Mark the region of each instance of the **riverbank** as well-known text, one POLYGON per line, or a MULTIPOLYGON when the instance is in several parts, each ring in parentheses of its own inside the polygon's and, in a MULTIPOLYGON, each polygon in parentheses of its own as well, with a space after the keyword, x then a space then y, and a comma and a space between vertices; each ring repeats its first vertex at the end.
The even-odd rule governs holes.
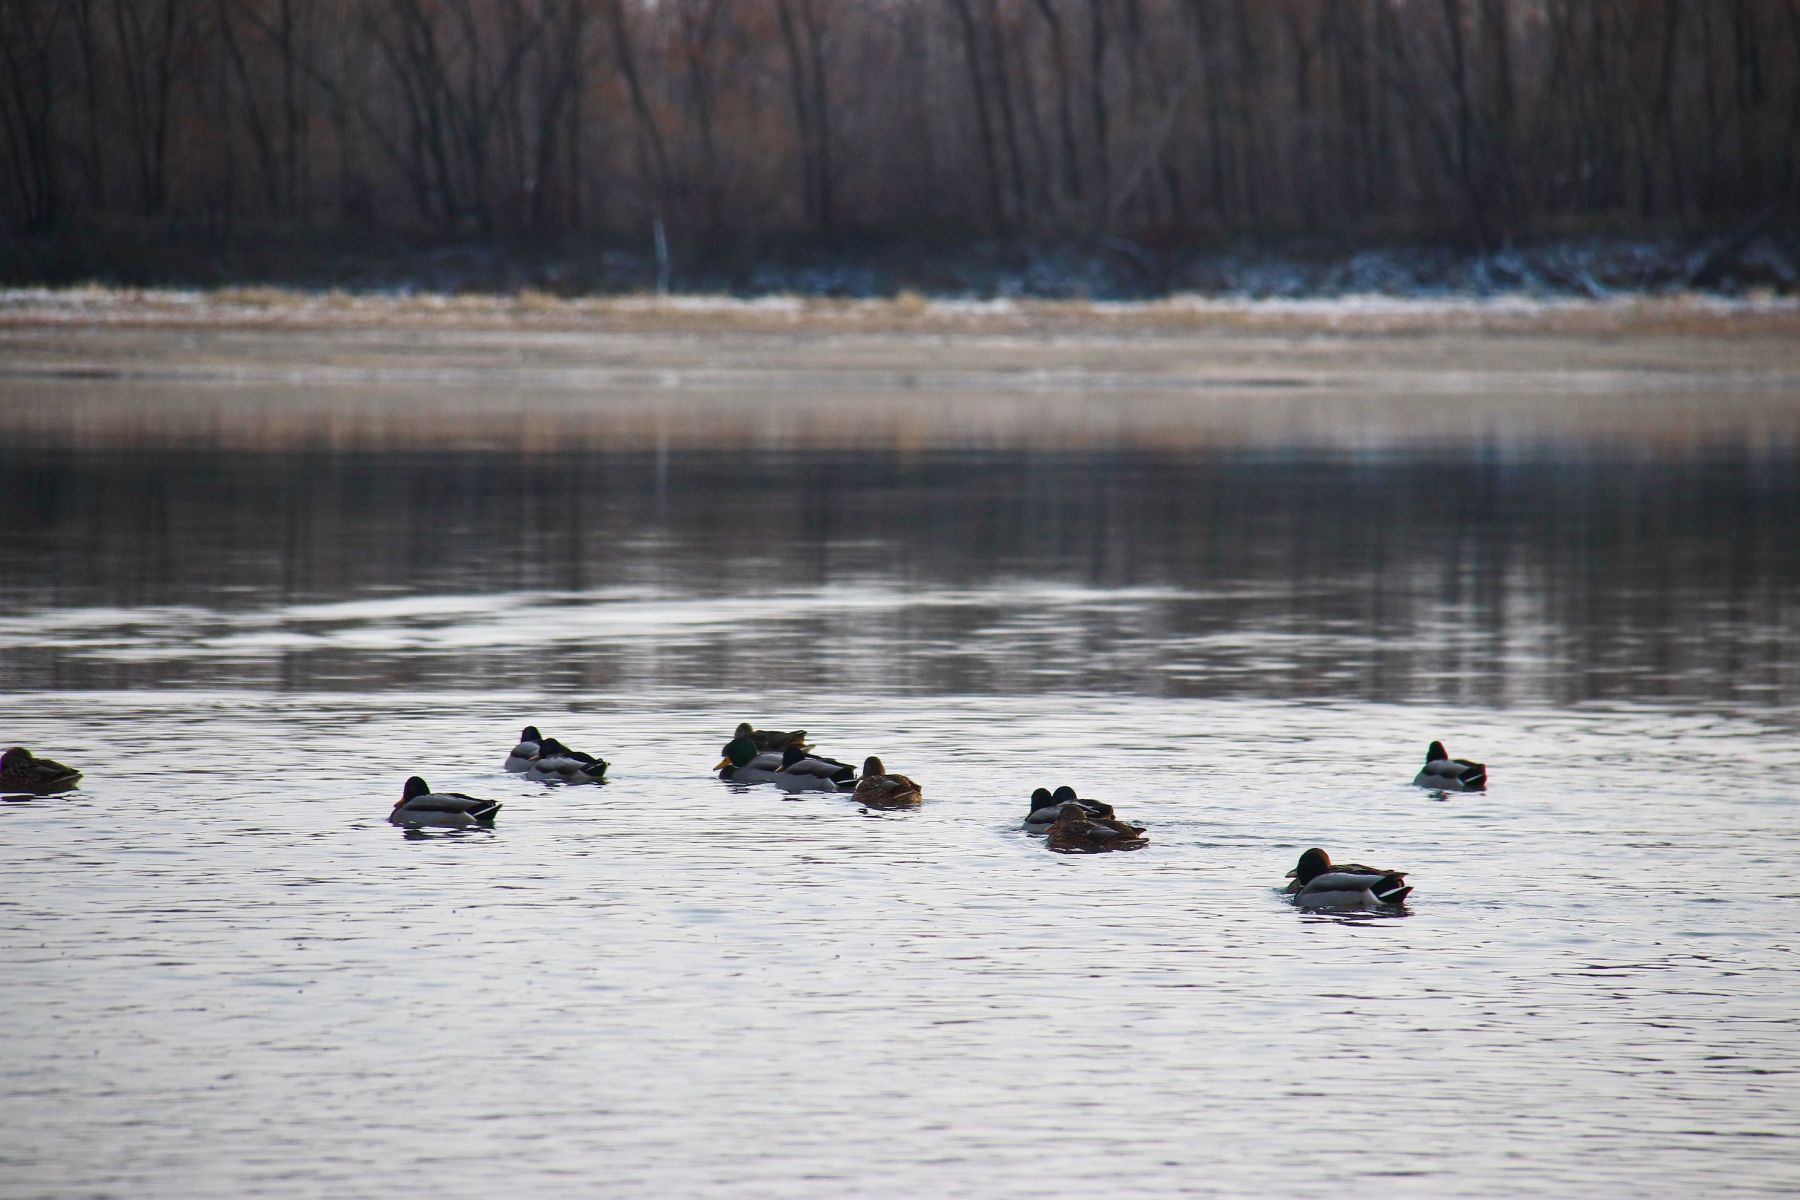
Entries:
POLYGON ((85 287, 0 289, 0 329, 60 328, 393 329, 702 332, 707 331, 993 333, 1063 336, 1248 331, 1362 334, 1486 333, 1585 336, 1671 335, 1756 337, 1800 334, 1800 298, 1771 295, 1735 298, 1696 293, 1623 296, 1597 300, 1566 297, 1399 297, 1373 294, 1337 297, 1253 299, 1185 294, 1145 301, 1024 298, 942 299, 909 292, 890 298, 851 299, 790 295, 745 299, 724 295, 633 295, 565 297, 531 289, 514 293, 371 293, 238 286, 207 290, 85 287))
POLYGON ((195 292, 81 289, 0 291, 0 439, 43 446, 513 449, 528 454, 605 449, 859 447, 1326 445, 1359 451, 1420 442, 1521 444, 1550 430, 1569 442, 1663 446, 1729 440, 1776 448, 1800 443, 1800 301, 1681 296, 1612 301, 1440 300, 1233 301, 1187 297, 1140 303, 690 297, 382 296, 247 289, 195 292))

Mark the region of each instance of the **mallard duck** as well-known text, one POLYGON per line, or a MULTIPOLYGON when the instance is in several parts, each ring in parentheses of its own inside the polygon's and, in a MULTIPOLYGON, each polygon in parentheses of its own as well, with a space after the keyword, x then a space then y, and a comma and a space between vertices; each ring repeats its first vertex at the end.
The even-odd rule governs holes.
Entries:
POLYGON ((750 722, 742 722, 734 731, 733 740, 748 737, 754 741, 759 751, 783 751, 791 745, 798 746, 803 750, 811 749, 806 742, 806 730, 798 730, 789 732, 766 730, 756 730, 750 722))
POLYGON ((1078 796, 1075 789, 1067 785, 1061 785, 1052 793, 1052 799, 1056 804, 1069 803, 1077 803, 1092 817, 1110 819, 1117 817, 1114 808, 1108 803, 1078 796))
POLYGON ((903 775, 888 773, 879 757, 871 756, 865 759, 861 777, 855 785, 854 799, 867 807, 884 808, 917 806, 922 803, 922 789, 911 779, 903 775))
POLYGON ((855 769, 847 764, 818 756, 809 755, 798 746, 790 744, 783 753, 781 768, 775 772, 771 781, 783 791, 849 791, 855 780, 855 769))
POLYGON ((510 772, 528 772, 540 754, 542 736, 536 726, 526 726, 522 732, 520 740, 510 752, 505 764, 505 769, 510 772))
POLYGON ((723 747, 723 758, 715 767, 721 780, 740 783, 754 783, 771 782, 782 766, 783 752, 759 751, 753 737, 746 734, 733 739, 723 747))
POLYGON ((1450 759, 1442 743, 1433 740, 1426 751, 1425 764, 1413 781, 1414 785, 1445 791, 1469 791, 1484 790, 1486 782, 1486 769, 1484 765, 1464 759, 1450 759))
POLYGON ((12 747, 0 755, 0 792, 11 792, 43 794, 72 788, 82 776, 82 772, 50 759, 36 757, 25 747, 12 747))
POLYGON ((1111 805, 1100 801, 1079 797, 1074 788, 1064 784, 1056 788, 1054 793, 1044 788, 1035 789, 1029 801, 1030 808, 1022 826, 1028 833, 1043 834, 1056 820, 1062 805, 1071 803, 1080 806, 1089 817, 1112 820, 1117 814, 1111 805))
POLYGON ((590 782, 603 782, 608 763, 590 754, 573 750, 554 738, 545 738, 540 741, 538 757, 531 764, 530 772, 534 777, 571 783, 590 782))
POLYGON ((1055 800, 1049 789, 1039 787, 1034 790, 1028 802, 1030 806, 1022 827, 1028 832, 1034 834, 1044 834, 1055 821, 1060 813, 1061 803, 1055 800))
POLYGON ((485 800, 458 793, 433 793, 424 779, 416 776, 406 779, 401 799, 395 803, 389 819, 393 824, 409 826, 435 826, 462 828, 477 824, 490 826, 502 805, 497 801, 485 800))
POLYGON ((1332 864, 1327 852, 1319 848, 1310 848, 1300 856, 1296 868, 1287 874, 1293 881, 1286 889, 1298 906, 1323 909, 1358 909, 1402 904, 1412 889, 1405 884, 1404 873, 1354 864, 1332 864))
POLYGON ((1118 820, 1093 816, 1077 802, 1065 802, 1060 807, 1056 819, 1047 829, 1047 843, 1050 850, 1067 853, 1087 853, 1137 849, 1147 845, 1148 839, 1144 837, 1145 829, 1118 820))

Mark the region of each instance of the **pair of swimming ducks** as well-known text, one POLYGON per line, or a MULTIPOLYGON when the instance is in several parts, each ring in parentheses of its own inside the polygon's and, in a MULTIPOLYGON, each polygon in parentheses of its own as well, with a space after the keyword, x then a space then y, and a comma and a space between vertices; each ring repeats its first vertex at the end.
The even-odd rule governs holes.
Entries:
MULTIPOLYGON (((1324 910, 1398 909, 1413 889, 1405 881, 1405 873, 1357 864, 1334 864, 1325 850, 1316 847, 1305 850, 1288 876, 1291 881, 1284 890, 1299 907, 1324 910)), ((1486 766, 1466 759, 1450 759, 1442 743, 1434 740, 1427 749, 1424 765, 1412 783, 1440 792, 1472 792, 1486 789, 1486 766)))
MULTIPOLYGON (((555 738, 544 736, 536 726, 526 726, 504 762, 505 771, 522 774, 537 781, 568 784, 603 783, 609 763, 591 754, 574 750, 555 738)), ((452 792, 434 792, 422 777, 413 776, 405 782, 401 799, 396 802, 388 818, 392 823, 413 828, 432 826, 459 828, 474 825, 492 825, 502 803, 452 792)))

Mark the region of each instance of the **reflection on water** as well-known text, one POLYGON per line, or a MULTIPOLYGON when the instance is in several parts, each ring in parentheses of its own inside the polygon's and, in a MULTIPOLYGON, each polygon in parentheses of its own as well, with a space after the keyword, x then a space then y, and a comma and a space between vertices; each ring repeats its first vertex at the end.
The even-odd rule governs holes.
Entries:
POLYGON ((838 687, 960 693, 1026 692, 1049 686, 1186 695, 1401 699, 1423 695, 1469 703, 1673 698, 1780 706, 1795 702, 1800 596, 1800 485, 1790 457, 1730 444, 1648 458, 1547 447, 1531 455, 1479 445, 1358 455, 1329 451, 842 451, 499 454, 0 452, 0 555, 34 567, 1 580, 0 668, 17 687, 111 687, 228 681, 293 688, 413 686, 470 677, 584 691, 829 677, 838 687))
POLYGON ((0 1192, 23 1195, 902 1196, 1293 1195, 1347 1187, 1408 1196, 1790 1194, 1800 1186, 1800 1049, 1793 1006, 1800 676, 1800 491, 1793 405, 1688 396, 1634 425, 1634 395, 1568 414, 1538 395, 1539 429, 1498 398, 1276 398, 1121 409, 1103 418, 1081 397, 958 411, 950 425, 847 417, 831 437, 762 436, 729 399, 668 398, 709 414, 660 442, 652 400, 613 443, 572 397, 560 417, 457 397, 446 436, 432 434, 430 397, 395 408, 340 385, 299 413, 205 400, 170 424, 148 391, 124 382, 74 407, 0 410, 0 744, 23 743, 87 771, 78 793, 0 806, 0 1077, 0 1192), (864 814, 846 798, 727 787, 705 771, 742 719, 809 729, 822 752, 855 762, 872 753, 925 788, 919 812, 864 814), (1405 870, 1416 889, 1402 918, 1298 914, 1276 890, 1305 846, 1405 870), (1151 831, 1133 855, 1058 857, 1017 828, 1031 787, 1071 781, 1151 831), (384 819, 409 774, 505 804, 493 832, 411 838, 384 819), (543 788, 501 768, 527 721, 612 761, 606 788, 543 788), (1438 800, 1408 784, 1431 737, 1490 765, 1490 791, 1438 800))

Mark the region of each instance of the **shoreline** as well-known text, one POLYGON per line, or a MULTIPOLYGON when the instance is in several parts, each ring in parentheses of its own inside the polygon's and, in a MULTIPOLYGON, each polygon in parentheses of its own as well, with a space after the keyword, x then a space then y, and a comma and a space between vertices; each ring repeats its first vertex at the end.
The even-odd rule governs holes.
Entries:
POLYGON ((910 291, 891 298, 832 298, 784 294, 745 299, 726 295, 642 293, 565 297, 527 289, 516 293, 393 293, 241 286, 212 289, 81 287, 0 289, 0 330, 94 327, 142 329, 362 329, 374 321, 387 328, 689 333, 707 331, 757 332, 904 333, 1061 335, 1271 333, 1367 335, 1530 334, 1581 336, 1800 336, 1800 296, 1727 297, 1701 292, 1618 295, 1599 299, 1527 295, 1402 297, 1380 294, 1309 298, 1240 298, 1187 293, 1145 300, 929 298, 910 291))
POLYGON ((1618 300, 1224 300, 1195 297, 1129 302, 681 297, 381 296, 232 289, 218 291, 0 290, 0 439, 17 446, 452 449, 538 454, 626 450, 939 449, 996 447, 1277 448, 1305 445, 1359 453, 1406 447, 1522 447, 1545 440, 1660 454, 1741 443, 1779 459, 1800 443, 1800 301, 1665 297, 1618 300))

